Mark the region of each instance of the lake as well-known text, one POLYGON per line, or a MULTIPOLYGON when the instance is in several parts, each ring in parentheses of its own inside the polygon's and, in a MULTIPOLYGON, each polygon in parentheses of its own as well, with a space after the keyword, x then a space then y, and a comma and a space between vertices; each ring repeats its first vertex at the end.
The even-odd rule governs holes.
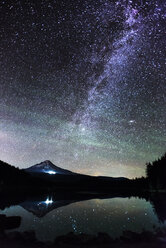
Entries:
POLYGON ((0 210, 0 214, 4 214, 7 216, 21 216, 21 224, 19 228, 10 230, 11 231, 16 230, 22 232, 31 230, 35 231, 37 239, 41 241, 53 241, 57 236, 66 234, 70 232, 79 233, 97 234, 99 232, 107 232, 111 237, 116 238, 120 237, 123 233, 123 231, 128 230, 136 232, 141 232, 144 230, 154 231, 157 227, 166 228, 166 222, 159 220, 152 204, 144 199, 140 199, 136 197, 126 198, 117 197, 108 199, 96 199, 80 201, 58 200, 57 201, 48 196, 40 200, 28 200, 18 205, 0 210))

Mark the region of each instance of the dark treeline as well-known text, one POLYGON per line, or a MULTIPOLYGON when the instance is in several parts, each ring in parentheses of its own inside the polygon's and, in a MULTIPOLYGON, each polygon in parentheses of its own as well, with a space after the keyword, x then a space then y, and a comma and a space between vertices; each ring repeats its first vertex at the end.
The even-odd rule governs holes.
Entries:
POLYGON ((30 175, 26 174, 28 173, 25 173, 19 169, 6 163, 2 161, 0 161, 0 186, 1 190, 8 186, 8 187, 13 186, 11 187, 16 187, 22 183, 22 185, 23 185, 29 182, 30 178, 30 175))
POLYGON ((162 157, 155 161, 151 163, 147 163, 146 166, 146 174, 148 182, 149 188, 153 190, 165 190, 166 188, 166 152, 162 157))
POLYGON ((19 193, 20 191, 22 192, 31 191, 31 192, 38 188, 41 188, 43 185, 43 181, 40 180, 40 179, 32 177, 31 175, 27 173, 22 170, 2 161, 0 161, 0 193, 12 191, 19 193))

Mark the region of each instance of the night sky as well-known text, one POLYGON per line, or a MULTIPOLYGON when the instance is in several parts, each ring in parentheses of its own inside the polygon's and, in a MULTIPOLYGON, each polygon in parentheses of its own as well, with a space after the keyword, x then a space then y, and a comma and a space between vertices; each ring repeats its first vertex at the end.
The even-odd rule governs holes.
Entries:
POLYGON ((0 159, 13 165, 24 168, 48 159, 58 166, 78 172, 94 175, 137 177, 145 175, 145 163, 160 157, 166 150, 166 86, 165 82, 166 74, 166 50, 165 44, 166 22, 165 1, 142 1, 74 0, 45 0, 39 1, 23 0, 5 1, 0 1, 0 121, 0 159))

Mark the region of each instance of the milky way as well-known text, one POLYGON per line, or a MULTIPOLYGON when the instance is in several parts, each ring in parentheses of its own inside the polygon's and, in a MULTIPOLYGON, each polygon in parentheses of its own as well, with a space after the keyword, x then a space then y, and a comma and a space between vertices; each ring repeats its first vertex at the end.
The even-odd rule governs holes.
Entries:
POLYGON ((165 64, 165 40, 166 24, 165 1, 123 1, 91 0, 83 1, 79 0, 71 1, 19 1, 1 1, 0 6, 0 106, 0 149, 1 155, 0 159, 17 166, 24 168, 47 159, 51 160, 58 166, 86 174, 135 177, 144 175, 146 162, 156 159, 166 151, 166 120, 165 113, 166 107, 165 64))

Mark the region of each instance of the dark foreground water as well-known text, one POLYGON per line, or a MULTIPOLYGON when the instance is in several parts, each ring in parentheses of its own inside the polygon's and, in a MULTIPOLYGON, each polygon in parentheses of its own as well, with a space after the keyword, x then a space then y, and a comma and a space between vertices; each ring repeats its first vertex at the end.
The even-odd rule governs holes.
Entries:
POLYGON ((7 216, 21 216, 21 224, 19 228, 10 231, 16 230, 22 232, 31 230, 35 231, 38 240, 45 241, 53 241, 56 237, 70 232, 81 233, 96 234, 99 232, 107 232, 111 237, 116 238, 120 237, 125 230, 130 230, 136 232, 141 232, 144 230, 154 231, 158 227, 162 228, 166 227, 166 223, 163 218, 162 222, 156 212, 153 205, 148 201, 134 197, 128 198, 97 199, 74 202, 63 200, 54 201, 51 197, 45 197, 42 201, 36 200, 23 202, 19 205, 10 207, 0 211, 0 214, 4 214, 7 216))

